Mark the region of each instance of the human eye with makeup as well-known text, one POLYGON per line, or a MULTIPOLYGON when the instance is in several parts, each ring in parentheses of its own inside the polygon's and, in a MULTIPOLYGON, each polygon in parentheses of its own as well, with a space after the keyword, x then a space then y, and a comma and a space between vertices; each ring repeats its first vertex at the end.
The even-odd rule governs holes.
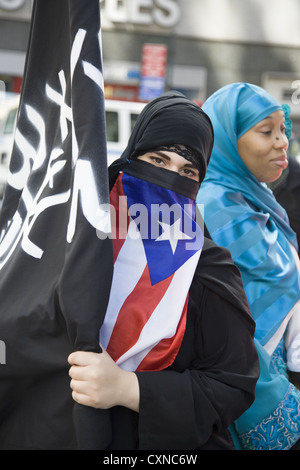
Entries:
POLYGON ((168 160, 164 155, 154 152, 150 152, 146 154, 139 157, 138 158, 142 160, 147 161, 153 165, 162 167, 167 165, 168 160))
POLYGON ((139 156, 138 159, 145 161, 155 166, 160 168, 164 168, 170 171, 174 171, 180 175, 199 182, 199 170, 190 162, 188 160, 177 153, 172 151, 151 151, 139 156))
POLYGON ((180 173, 181 175, 194 180, 199 181, 199 171, 193 166, 191 165, 183 167, 180 171, 180 173))

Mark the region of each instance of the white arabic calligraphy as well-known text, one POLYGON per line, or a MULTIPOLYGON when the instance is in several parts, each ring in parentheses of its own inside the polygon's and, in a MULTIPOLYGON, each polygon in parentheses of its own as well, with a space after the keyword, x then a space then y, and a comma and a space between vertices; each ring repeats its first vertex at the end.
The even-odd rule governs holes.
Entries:
MULTIPOLYGON (((15 144, 19 151, 23 160, 21 168, 16 173, 9 173, 8 184, 14 188, 22 191, 22 204, 26 211, 26 215, 22 214, 17 210, 5 231, 0 236, 0 269, 7 263, 20 241, 23 250, 32 257, 41 258, 43 254, 43 250, 30 240, 30 232, 42 212, 53 206, 66 203, 72 195, 67 236, 67 242, 71 243, 75 232, 78 202, 80 201, 83 214, 87 220, 96 230, 110 234, 110 216, 106 204, 102 204, 99 200, 94 172, 90 161, 81 159, 78 153, 78 144, 74 127, 72 109, 66 102, 66 81, 65 74, 62 69, 58 74, 61 89, 60 93, 47 83, 44 94, 50 102, 60 108, 60 120, 61 146, 69 134, 68 120, 71 124, 72 140, 72 162, 74 175, 72 188, 49 196, 41 197, 45 187, 53 188, 55 176, 61 172, 67 163, 62 157, 64 153, 63 149, 59 147, 53 148, 47 163, 46 138, 46 126, 43 116, 30 105, 25 105, 26 116, 30 124, 37 132, 39 141, 36 149, 17 128, 15 136, 15 144), (31 192, 27 184, 29 175, 40 168, 43 164, 47 165, 43 180, 35 194, 31 192)), ((71 53, 71 81, 73 78, 74 70, 80 58, 81 52, 86 36, 86 31, 79 29, 73 43, 71 53)), ((94 65, 82 60, 82 67, 83 73, 96 83, 103 92, 103 75, 94 65)), ((100 42, 100 33, 98 38, 100 42)))

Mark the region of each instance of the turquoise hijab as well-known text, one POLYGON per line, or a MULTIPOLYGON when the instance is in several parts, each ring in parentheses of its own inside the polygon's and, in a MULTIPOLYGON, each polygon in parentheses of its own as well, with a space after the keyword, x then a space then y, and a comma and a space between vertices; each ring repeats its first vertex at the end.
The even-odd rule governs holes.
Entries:
POLYGON ((197 202, 204 205, 204 219, 213 239, 216 243, 229 249, 235 262, 240 269, 252 314, 256 322, 256 337, 263 346, 269 342, 300 297, 300 280, 291 246, 297 247, 296 235, 290 227, 286 212, 277 202, 270 189, 254 177, 243 162, 238 153, 237 140, 257 123, 282 107, 275 99, 258 86, 246 83, 235 83, 222 88, 215 93, 204 103, 203 108, 210 118, 214 127, 215 141, 207 173, 198 195, 197 202))

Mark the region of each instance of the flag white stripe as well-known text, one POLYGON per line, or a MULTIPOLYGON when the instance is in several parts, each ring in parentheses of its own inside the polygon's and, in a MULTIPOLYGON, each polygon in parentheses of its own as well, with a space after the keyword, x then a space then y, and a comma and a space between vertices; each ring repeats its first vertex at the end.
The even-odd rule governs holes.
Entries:
POLYGON ((134 289, 143 273, 147 263, 147 261, 140 233, 137 229, 135 222, 131 220, 129 225, 127 237, 124 242, 114 265, 114 271, 110 297, 105 319, 100 331, 100 341, 103 347, 107 348, 112 332, 114 326, 121 308, 126 299, 134 289), (113 294, 117 291, 117 295, 113 294))
POLYGON ((141 362, 155 345, 164 338, 169 338, 174 336, 186 301, 186 295, 181 294, 188 292, 201 252, 199 251, 183 264, 175 273, 168 289, 158 305, 145 325, 136 344, 123 355, 117 362, 119 366, 123 369, 132 371, 137 369, 141 362), (166 323, 166 316, 169 318, 166 323))

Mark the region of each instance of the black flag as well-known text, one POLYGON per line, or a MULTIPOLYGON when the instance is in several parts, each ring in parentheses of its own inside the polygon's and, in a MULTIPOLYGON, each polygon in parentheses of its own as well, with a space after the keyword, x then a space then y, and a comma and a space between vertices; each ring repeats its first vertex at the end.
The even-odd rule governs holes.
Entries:
POLYGON ((68 356, 73 350, 86 350, 100 352, 99 331, 107 306, 113 266, 108 205, 109 199, 107 168, 99 0, 34 0, 32 18, 15 139, 1 215, 0 232, 0 331, 1 351, 5 351, 0 362, 0 449, 45 449, 106 448, 110 439, 109 412, 76 405, 71 396, 68 356))

